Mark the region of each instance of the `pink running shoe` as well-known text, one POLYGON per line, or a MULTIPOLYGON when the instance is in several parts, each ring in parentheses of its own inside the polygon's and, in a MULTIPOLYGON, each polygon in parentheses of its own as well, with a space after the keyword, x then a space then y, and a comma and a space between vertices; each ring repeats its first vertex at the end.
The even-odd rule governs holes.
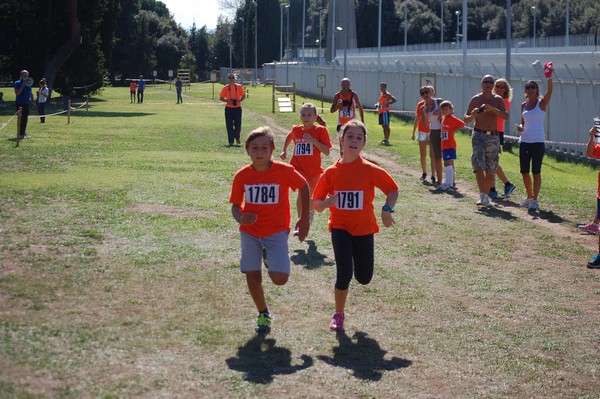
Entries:
POLYGON ((600 231, 600 226, 597 224, 593 222, 590 223, 585 225, 582 225, 578 226, 578 229, 583 232, 586 232, 592 234, 598 234, 600 231))
POLYGON ((343 329, 344 321, 345 317, 343 313, 335 313, 333 316, 331 321, 329 325, 329 329, 332 331, 343 331, 344 327, 343 329))

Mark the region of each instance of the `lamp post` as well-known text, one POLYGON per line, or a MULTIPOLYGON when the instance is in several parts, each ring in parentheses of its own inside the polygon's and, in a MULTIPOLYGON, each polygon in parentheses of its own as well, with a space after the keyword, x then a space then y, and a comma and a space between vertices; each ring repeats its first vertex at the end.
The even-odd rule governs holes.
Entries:
POLYGON ((230 30, 229 35, 229 66, 230 72, 229 70, 230 74, 232 70, 232 33, 230 30))
POLYGON ((404 52, 407 52, 407 23, 408 25, 407 16, 407 3, 408 2, 404 1, 404 52))
POLYGON ((302 42, 301 40, 302 46, 302 52, 301 61, 304 62, 305 42, 305 23, 306 25, 305 19, 306 13, 305 0, 303 0, 302 17, 302 42))
MULTIPOLYGON (((346 57, 344 57, 344 77, 346 77, 346 57)), ((343 32, 344 30, 341 26, 337 26, 336 29, 337 32, 343 32)), ((344 46, 344 53, 345 51, 346 50, 344 46)))
POLYGON ((288 5, 284 4, 280 4, 280 61, 282 61, 283 57, 283 9, 288 5))
POLYGON ((323 9, 319 9, 319 37, 318 41, 319 47, 319 65, 323 64, 322 63, 322 24, 323 14, 325 10, 323 9))
POLYGON ((568 47, 569 47, 569 19, 570 21, 569 11, 570 7, 569 6, 569 0, 566 0, 566 21, 565 40, 565 46, 568 47))
POLYGON ((440 40, 441 50, 445 49, 444 48, 444 0, 440 1, 441 13, 440 22, 441 20, 440 33, 440 40))
POLYGON ((378 69, 380 72, 381 68, 381 40, 382 10, 382 0, 379 0, 378 5, 378 58, 378 69))
POLYGON ((459 20, 461 12, 457 10, 456 12, 455 10, 456 20, 456 38, 457 48, 460 48, 460 37, 459 28, 460 22, 459 20))
POLYGON ((286 29, 287 33, 286 46, 286 85, 289 85, 289 55, 291 51, 290 44, 290 29, 289 18, 290 14, 289 10, 290 4, 286 4, 287 14, 287 24, 286 29))
POLYGON ((531 9, 533 16, 533 47, 536 47, 536 7, 532 5, 531 9))
POLYGON ((242 21, 242 69, 246 68, 245 67, 245 19, 242 17, 238 17, 240 18, 238 19, 242 21))
POLYGON ((254 79, 254 83, 258 82, 257 81, 257 64, 258 66, 257 59, 257 34, 258 28, 257 24, 258 6, 258 2, 253 0, 252 2, 255 6, 255 35, 254 46, 255 58, 254 79))
POLYGON ((335 57, 335 45, 336 25, 336 0, 333 0, 332 14, 332 31, 331 56, 331 60, 334 61, 335 57))

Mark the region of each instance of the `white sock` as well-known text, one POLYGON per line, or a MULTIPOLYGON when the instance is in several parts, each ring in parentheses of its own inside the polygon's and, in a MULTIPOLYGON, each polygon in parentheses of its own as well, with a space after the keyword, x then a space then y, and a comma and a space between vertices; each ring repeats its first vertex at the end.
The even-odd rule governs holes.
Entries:
POLYGON ((450 166, 446 166, 445 168, 446 184, 450 186, 454 186, 454 168, 451 164, 450 166))

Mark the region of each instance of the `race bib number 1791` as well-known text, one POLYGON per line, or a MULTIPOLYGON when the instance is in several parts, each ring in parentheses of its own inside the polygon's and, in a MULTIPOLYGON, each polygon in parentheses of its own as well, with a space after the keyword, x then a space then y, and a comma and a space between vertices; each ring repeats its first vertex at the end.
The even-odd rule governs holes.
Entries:
POLYGON ((336 206, 336 208, 340 209, 349 210, 363 210, 364 194, 362 190, 358 190, 356 191, 337 191, 336 193, 338 196, 336 206))
POLYGON ((262 184, 260 185, 245 185, 245 202, 252 204, 275 204, 279 203, 279 184, 262 184))

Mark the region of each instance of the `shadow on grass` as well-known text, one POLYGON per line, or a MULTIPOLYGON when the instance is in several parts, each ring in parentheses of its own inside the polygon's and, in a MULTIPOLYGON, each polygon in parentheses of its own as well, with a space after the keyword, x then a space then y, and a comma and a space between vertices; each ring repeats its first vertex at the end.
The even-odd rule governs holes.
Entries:
POLYGON ((565 219, 551 211, 549 211, 529 209, 528 212, 529 215, 532 216, 532 219, 542 219, 547 221, 550 223, 561 223, 565 221, 565 219))
POLYGON ((324 266, 330 266, 334 265, 334 262, 326 262, 325 260, 326 256, 318 252, 316 243, 311 240, 304 241, 309 245, 308 250, 298 249, 300 250, 294 250, 295 254, 290 257, 291 261, 296 265, 302 265, 309 269, 315 269, 324 266))
POLYGON ((312 366, 313 362, 312 357, 304 354, 299 357, 302 359, 302 364, 292 365, 291 351, 289 349, 276 346, 276 339, 268 338, 263 334, 258 334, 252 338, 244 345, 238 348, 237 356, 226 359, 227 366, 233 370, 239 371, 244 373, 244 380, 259 384, 267 384, 272 382, 275 375, 283 375, 292 374, 312 366))
MULTIPOLYGON (((567 220, 551 211, 541 210, 537 209, 527 209, 528 214, 532 217, 533 220, 538 219, 546 220, 550 223, 562 223, 567 220)), ((519 203, 514 202, 505 200, 495 200, 494 202, 500 204, 505 207, 516 208, 521 208, 519 203)))
POLYGON ((375 339, 369 338, 365 332, 356 332, 352 339, 343 331, 337 333, 337 338, 339 343, 338 347, 333 348, 333 357, 323 356, 318 356, 319 359, 333 366, 345 368, 352 371, 355 377, 363 380, 376 381, 381 380, 384 371, 390 371, 408 367, 413 363, 410 360, 394 357, 389 360, 383 359, 386 353, 375 339))
POLYGON ((490 217, 499 218, 506 220, 515 220, 518 218, 509 212, 504 210, 497 206, 478 206, 478 212, 490 217))
POLYGON ((114 117, 140 117, 154 115, 157 113, 149 112, 109 112, 89 111, 81 110, 76 113, 71 113, 71 117, 107 117, 111 118, 114 117))

